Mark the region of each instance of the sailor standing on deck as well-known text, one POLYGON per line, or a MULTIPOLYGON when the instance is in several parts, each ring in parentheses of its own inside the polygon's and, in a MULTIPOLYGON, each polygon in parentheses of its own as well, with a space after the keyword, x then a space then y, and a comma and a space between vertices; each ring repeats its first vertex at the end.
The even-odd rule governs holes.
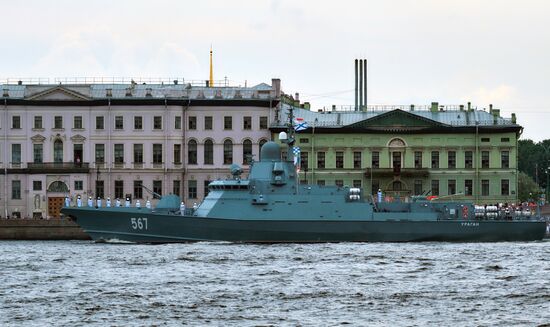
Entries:
POLYGON ((180 207, 180 212, 181 216, 184 216, 185 214, 185 206, 184 202, 181 202, 180 207))
POLYGON ((151 204, 150 200, 147 200, 146 203, 146 207, 147 209, 151 209, 151 204))
POLYGON ((141 204, 139 198, 136 202, 136 208, 141 208, 141 204))
POLYGON ((102 201, 100 197, 98 197, 97 200, 97 207, 102 207, 102 201))
POLYGON ((70 205, 70 200, 68 196, 66 196, 65 199, 65 207, 69 207, 70 205))
POLYGON ((82 200, 80 195, 78 195, 77 198, 77 207, 82 207, 82 200))
POLYGON ((111 207, 111 201, 109 196, 106 201, 106 207, 111 207))
POLYGON ((196 210, 197 210, 198 206, 196 202, 193 204, 193 209, 196 210))
POLYGON ((131 203, 129 197, 126 197, 125 206, 126 208, 127 206, 127 208, 131 206, 131 203))
POLYGON ((120 207, 121 206, 121 202, 120 199, 117 198, 115 204, 116 207, 120 207))
POLYGON ((379 204, 381 201, 382 203, 382 193, 381 189, 378 189, 377 196, 379 204))
POLYGON ((88 203, 88 207, 93 207, 93 201, 91 196, 89 196, 88 203))

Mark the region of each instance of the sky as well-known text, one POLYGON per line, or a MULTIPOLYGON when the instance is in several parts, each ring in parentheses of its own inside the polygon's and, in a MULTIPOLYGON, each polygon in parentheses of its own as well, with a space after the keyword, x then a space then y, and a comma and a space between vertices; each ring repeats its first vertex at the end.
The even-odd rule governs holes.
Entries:
POLYGON ((550 0, 387 0, 339 1, 293 0, 269 1, 255 0, 209 1, 127 0, 57 1, 0 0, 2 41, 0 45, 0 79, 19 77, 71 77, 177 77, 192 80, 208 80, 210 45, 214 51, 214 80, 227 79, 234 85, 253 85, 263 82, 270 84, 272 78, 281 78, 283 92, 290 94, 299 93, 301 101, 309 101, 313 109, 354 103, 354 58, 368 59, 368 104, 407 105, 428 105, 433 101, 450 105, 466 104, 469 100, 479 110, 493 104, 505 118, 515 112, 524 129, 522 139, 544 140, 550 137, 550 65, 550 0))

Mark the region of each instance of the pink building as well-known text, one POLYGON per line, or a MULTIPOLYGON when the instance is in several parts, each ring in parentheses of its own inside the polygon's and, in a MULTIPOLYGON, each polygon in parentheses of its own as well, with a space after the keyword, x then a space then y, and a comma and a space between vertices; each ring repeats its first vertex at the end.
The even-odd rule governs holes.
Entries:
POLYGON ((86 206, 88 197, 107 199, 131 197, 134 203, 138 198, 142 203, 154 197, 141 188, 141 184, 160 194, 176 193, 189 205, 201 200, 206 193, 208 181, 229 177, 229 164, 238 162, 247 170, 247 158, 258 159, 260 145, 270 139, 269 125, 275 117, 281 93, 280 80, 272 79, 272 85, 260 84, 253 87, 207 87, 175 80, 170 83, 129 83, 123 84, 83 83, 29 84, 22 82, 0 84, 2 112, 0 116, 0 217, 57 217, 66 195, 74 206, 79 195, 86 206))

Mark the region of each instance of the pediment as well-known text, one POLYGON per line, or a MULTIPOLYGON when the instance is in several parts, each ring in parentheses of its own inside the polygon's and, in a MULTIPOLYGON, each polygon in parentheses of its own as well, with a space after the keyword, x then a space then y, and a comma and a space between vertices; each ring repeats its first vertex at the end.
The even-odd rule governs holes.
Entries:
POLYGON ((395 129, 400 129, 407 128, 416 129, 447 126, 446 124, 408 112, 398 109, 396 109, 358 122, 349 126, 353 128, 372 128, 395 129))
POLYGON ((29 139, 31 139, 33 143, 44 143, 44 142, 46 139, 47 138, 39 134, 37 134, 33 136, 29 139))
POLYGON ((60 86, 55 86, 57 87, 50 88, 32 95, 27 98, 29 100, 66 100, 64 101, 71 100, 82 100, 80 101, 91 100, 88 96, 70 89, 60 86))
POLYGON ((75 135, 70 138, 74 143, 83 143, 86 139, 85 137, 79 134, 77 134, 75 135))

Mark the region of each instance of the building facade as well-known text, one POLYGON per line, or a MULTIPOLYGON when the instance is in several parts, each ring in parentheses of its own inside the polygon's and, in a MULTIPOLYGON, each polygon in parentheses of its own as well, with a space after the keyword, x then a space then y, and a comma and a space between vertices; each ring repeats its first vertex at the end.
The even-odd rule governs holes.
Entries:
MULTIPOLYGON (((459 200, 469 200, 480 204, 517 202, 518 185, 517 142, 523 128, 516 123, 515 115, 510 119, 500 118, 500 111, 491 107, 488 111, 474 109, 470 106, 441 106, 434 102, 431 106, 421 107, 390 106, 386 107, 369 107, 364 111, 322 111, 317 112, 301 109, 294 109, 294 116, 302 118, 308 123, 309 128, 296 134, 296 146, 300 147, 301 164, 300 175, 302 182, 331 185, 363 187, 366 193, 376 194, 378 190, 391 197, 409 197, 413 195, 431 195, 459 200)), ((276 122, 279 126, 273 128, 275 140, 282 127, 283 120, 276 122)))
POLYGON ((177 81, 153 84, 88 84, 2 84, 2 114, 0 118, 0 153, 1 217, 57 217, 65 197, 69 197, 74 205, 79 195, 85 204, 88 197, 110 199, 130 197, 134 201, 156 200, 141 185, 159 194, 177 193, 187 202, 197 202, 206 194, 208 181, 229 177, 229 165, 234 162, 242 163, 246 172, 249 158, 259 157, 259 147, 270 138, 269 126, 273 121, 281 92, 279 79, 272 79, 272 85, 262 84, 252 87, 209 87, 177 81))

